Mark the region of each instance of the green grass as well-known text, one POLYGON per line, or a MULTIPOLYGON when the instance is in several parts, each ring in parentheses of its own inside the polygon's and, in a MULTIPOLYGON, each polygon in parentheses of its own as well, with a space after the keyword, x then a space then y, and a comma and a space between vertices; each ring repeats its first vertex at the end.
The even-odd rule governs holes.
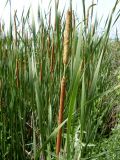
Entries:
MULTIPOLYGON (((86 18, 87 13, 84 1, 83 2, 83 21, 78 25, 71 25, 70 32, 71 32, 70 37, 69 60, 65 69, 66 77, 66 93, 64 109, 64 122, 58 127, 58 117, 60 93, 60 85, 64 70, 63 61, 63 38, 65 26, 64 10, 62 15, 60 14, 56 3, 55 11, 56 15, 55 20, 55 26, 51 25, 50 14, 45 19, 41 12, 40 7, 38 10, 38 17, 39 29, 37 32, 36 29, 34 18, 32 20, 32 25, 30 25, 30 8, 26 16, 22 15, 20 23, 21 23, 21 31, 18 30, 17 25, 17 14, 15 14, 14 19, 11 15, 10 28, 6 34, 3 27, 0 34, 5 34, 4 38, 0 38, 0 145, 0 159, 9 159, 13 160, 24 159, 56 159, 56 137, 57 133, 62 126, 63 129, 61 150, 59 159, 64 159, 73 160, 92 157, 92 150, 96 144, 95 144, 101 134, 99 130, 104 123, 104 120, 108 112, 111 108, 112 104, 107 102, 107 97, 120 87, 119 83, 112 85, 107 81, 110 74, 111 51, 109 47, 109 37, 111 26, 117 19, 113 20, 113 16, 119 0, 117 0, 110 14, 106 19, 107 19, 103 33, 99 36, 97 32, 99 26, 99 22, 96 17, 95 21, 86 18)), ((72 8, 71 1, 70 3, 70 9, 72 8)), ((91 12, 92 8, 88 10, 91 12)))

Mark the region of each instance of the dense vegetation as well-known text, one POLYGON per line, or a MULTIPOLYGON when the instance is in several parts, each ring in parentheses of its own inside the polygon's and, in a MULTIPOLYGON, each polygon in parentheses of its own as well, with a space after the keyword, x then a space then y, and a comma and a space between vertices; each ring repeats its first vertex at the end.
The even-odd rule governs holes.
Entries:
POLYGON ((59 158, 60 160, 97 159, 119 159, 120 155, 118 145, 119 134, 120 132, 119 126, 116 125, 119 119, 117 116, 118 110, 120 85, 119 82, 119 73, 115 74, 115 71, 118 71, 118 60, 120 55, 119 42, 111 42, 109 37, 111 26, 115 24, 119 17, 119 12, 114 20, 113 16, 119 1, 117 0, 110 14, 106 18, 106 22, 104 26, 104 32, 98 35, 99 21, 93 18, 94 6, 94 2, 86 11, 85 1, 83 0, 83 21, 77 24, 75 15, 72 9, 72 1, 70 1, 70 6, 67 12, 60 14, 57 1, 55 4, 55 25, 51 25, 51 10, 49 7, 49 15, 43 16, 40 7, 38 10, 38 17, 39 29, 37 32, 34 20, 30 24, 30 8, 26 15, 22 14, 20 23, 17 17, 17 12, 15 12, 14 17, 10 16, 10 27, 8 32, 6 33, 4 28, 4 24, 0 24, 0 160, 7 160, 32 159, 49 160, 59 158), (114 146, 111 140, 117 143, 114 146), (112 144, 115 151, 111 148, 112 144), (117 128, 112 131, 113 127, 117 128), (109 116, 113 117, 108 119, 109 116), (114 115, 112 114, 114 110, 114 115))

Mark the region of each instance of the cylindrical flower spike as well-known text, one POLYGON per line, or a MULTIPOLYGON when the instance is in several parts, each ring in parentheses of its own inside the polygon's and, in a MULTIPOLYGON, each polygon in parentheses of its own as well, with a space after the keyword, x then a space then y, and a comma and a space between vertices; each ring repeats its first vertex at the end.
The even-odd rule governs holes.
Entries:
MULTIPOLYGON (((61 82, 61 86, 60 99, 60 106, 59 110, 58 125, 60 125, 62 123, 63 119, 64 104, 65 96, 65 89, 66 81, 64 75, 61 82)), ((62 132, 62 128, 60 128, 58 132, 57 138, 56 149, 56 153, 58 157, 59 155, 61 143, 62 132)))
POLYGON ((68 10, 66 18, 66 22, 64 34, 64 44, 63 57, 63 63, 65 66, 68 62, 68 58, 69 48, 70 36, 70 32, 71 18, 71 11, 68 10))

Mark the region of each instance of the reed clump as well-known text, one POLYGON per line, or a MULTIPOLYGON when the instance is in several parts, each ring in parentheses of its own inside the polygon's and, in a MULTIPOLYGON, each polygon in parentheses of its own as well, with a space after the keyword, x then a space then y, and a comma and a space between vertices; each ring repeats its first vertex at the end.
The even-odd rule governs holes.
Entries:
POLYGON ((4 23, 2 20, 0 26, 0 132, 0 160, 9 159, 40 159, 44 160, 49 159, 63 159, 67 160, 78 159, 85 159, 91 157, 93 147, 102 135, 99 133, 99 129, 101 129, 108 111, 112 106, 106 99, 109 94, 119 89, 120 85, 113 86, 108 83, 109 77, 111 73, 111 67, 110 63, 111 59, 111 51, 109 47, 109 35, 112 24, 112 20, 118 0, 116 2, 111 13, 107 18, 104 30, 99 36, 98 34, 99 24, 98 20, 92 17, 93 13, 94 0, 87 13, 86 10, 85 1, 82 0, 83 8, 83 21, 77 22, 75 10, 73 16, 72 5, 72 1, 70 1, 70 9, 67 11, 65 20, 64 21, 65 10, 63 10, 62 15, 59 11, 59 1, 56 1, 55 16, 55 28, 51 22, 52 10, 51 3, 48 9, 49 13, 43 13, 42 8, 38 7, 38 26, 36 25, 34 18, 31 25, 31 9, 28 9, 27 14, 23 10, 21 19, 19 20, 16 10, 12 18, 12 13, 11 11, 10 23, 10 27, 6 33, 4 23), (88 20, 86 23, 86 15, 88 15, 88 20), (58 114, 58 119, 56 118, 58 114))

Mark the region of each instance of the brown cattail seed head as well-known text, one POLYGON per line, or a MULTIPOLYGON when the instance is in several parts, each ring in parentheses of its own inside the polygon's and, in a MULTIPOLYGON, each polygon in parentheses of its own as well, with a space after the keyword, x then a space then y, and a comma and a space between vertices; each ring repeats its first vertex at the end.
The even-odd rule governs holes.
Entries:
MULTIPOLYGON (((60 106, 59 111, 58 124, 60 125, 62 123, 63 119, 64 103, 65 99, 65 90, 66 82, 65 77, 63 77, 61 82, 61 86, 60 101, 60 106)), ((56 146, 56 151, 57 157, 59 155, 61 143, 62 135, 62 128, 60 128, 58 132, 56 146)))
POLYGON ((64 44, 63 57, 63 64, 65 64, 66 65, 68 61, 68 56, 69 48, 70 36, 70 32, 71 18, 71 11, 68 10, 67 12, 66 21, 64 35, 64 44))
POLYGON ((64 76, 63 77, 61 83, 61 91, 60 100, 60 104, 59 117, 59 121, 58 119, 59 126, 61 124, 63 120, 63 116, 64 104, 65 96, 65 92, 66 80, 64 76))

